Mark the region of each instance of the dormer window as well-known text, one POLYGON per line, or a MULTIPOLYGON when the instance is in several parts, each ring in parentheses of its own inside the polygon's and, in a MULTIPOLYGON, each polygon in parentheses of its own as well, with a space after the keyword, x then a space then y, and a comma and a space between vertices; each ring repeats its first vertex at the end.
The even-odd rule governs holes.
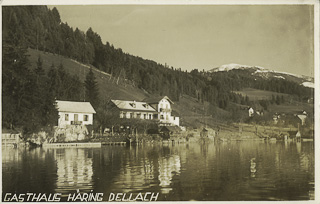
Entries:
POLYGON ((144 104, 143 106, 148 109, 149 107, 149 105, 148 104, 144 104))
POLYGON ((136 108, 136 104, 134 103, 130 103, 130 105, 134 108, 136 108))

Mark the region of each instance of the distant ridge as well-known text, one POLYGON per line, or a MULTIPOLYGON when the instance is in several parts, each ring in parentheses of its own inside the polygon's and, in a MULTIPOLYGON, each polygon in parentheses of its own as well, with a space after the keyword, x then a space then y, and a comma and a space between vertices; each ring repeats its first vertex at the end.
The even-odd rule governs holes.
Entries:
POLYGON ((230 63, 230 64, 221 65, 208 71, 212 73, 217 72, 226 72, 234 70, 247 70, 251 72, 251 75, 255 76, 259 76, 265 78, 272 78, 272 77, 287 80, 295 81, 306 87, 313 88, 314 88, 314 82, 313 84, 314 79, 312 77, 294 74, 286 72, 282 72, 268 69, 264 68, 265 67, 257 66, 243 65, 234 63, 230 63))

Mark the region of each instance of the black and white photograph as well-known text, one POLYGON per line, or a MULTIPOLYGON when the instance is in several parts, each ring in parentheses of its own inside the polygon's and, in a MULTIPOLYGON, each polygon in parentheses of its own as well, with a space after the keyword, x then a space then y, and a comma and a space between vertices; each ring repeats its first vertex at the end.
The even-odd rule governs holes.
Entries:
POLYGON ((104 202, 187 201, 191 203, 202 201, 217 203, 224 201, 290 201, 320 203, 317 163, 319 159, 319 142, 316 138, 319 133, 319 0, 294 1, 185 1, 107 1, 96 2, 80 1, 22 2, 3 0, 1 4, 2 41, 1 72, 1 172, 1 202, 104 202))

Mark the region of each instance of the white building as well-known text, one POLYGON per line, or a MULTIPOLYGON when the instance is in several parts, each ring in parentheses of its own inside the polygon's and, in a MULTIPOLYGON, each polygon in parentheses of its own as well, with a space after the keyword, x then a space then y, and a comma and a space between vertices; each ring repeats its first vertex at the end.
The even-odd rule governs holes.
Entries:
POLYGON ((59 116, 58 123, 58 127, 61 128, 65 127, 68 125, 92 125, 93 123, 93 114, 95 114, 96 113, 90 102, 83 102, 65 101, 61 101, 57 100, 56 102, 56 106, 58 111, 59 116))
POLYGON ((120 118, 135 119, 133 118, 139 119, 154 120, 159 119, 160 125, 165 126, 179 126, 179 117, 172 115, 172 109, 171 105, 174 103, 166 96, 162 97, 152 98, 145 99, 144 102, 131 101, 119 100, 110 100, 115 106, 119 112, 118 113, 120 118))
POLYGON ((298 114, 297 117, 301 120, 301 124, 302 126, 305 125, 305 120, 306 122, 307 115, 306 111, 303 111, 302 114, 298 114))
POLYGON ((254 114, 254 110, 251 106, 248 110, 249 117, 253 117, 254 114))
POLYGON ((160 125, 175 126, 179 126, 179 117, 172 115, 172 109, 171 105, 174 104, 167 96, 163 96, 165 97, 158 97, 145 99, 145 101, 153 107, 158 113, 157 118, 159 119, 160 123, 160 125))
POLYGON ((118 100, 111 100, 112 103, 118 108, 119 112, 119 117, 121 118, 125 118, 129 119, 133 118, 140 119, 146 119, 150 120, 158 118, 157 117, 157 113, 155 109, 145 102, 130 101, 118 100))

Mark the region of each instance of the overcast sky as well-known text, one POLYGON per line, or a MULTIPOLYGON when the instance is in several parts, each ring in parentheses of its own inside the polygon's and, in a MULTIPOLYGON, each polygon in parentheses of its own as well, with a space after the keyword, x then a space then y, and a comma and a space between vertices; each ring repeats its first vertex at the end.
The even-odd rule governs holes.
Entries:
POLYGON ((239 64, 260 66, 270 69, 304 75, 313 76, 314 61, 313 46, 313 6, 303 5, 208 5, 204 6, 184 5, 139 6, 135 5, 101 5, 87 6, 56 6, 59 11, 62 21, 67 23, 74 28, 78 27, 81 30, 86 31, 90 27, 101 36, 103 43, 107 41, 126 52, 164 64, 185 70, 200 69, 208 70, 226 64, 235 63, 239 64))

